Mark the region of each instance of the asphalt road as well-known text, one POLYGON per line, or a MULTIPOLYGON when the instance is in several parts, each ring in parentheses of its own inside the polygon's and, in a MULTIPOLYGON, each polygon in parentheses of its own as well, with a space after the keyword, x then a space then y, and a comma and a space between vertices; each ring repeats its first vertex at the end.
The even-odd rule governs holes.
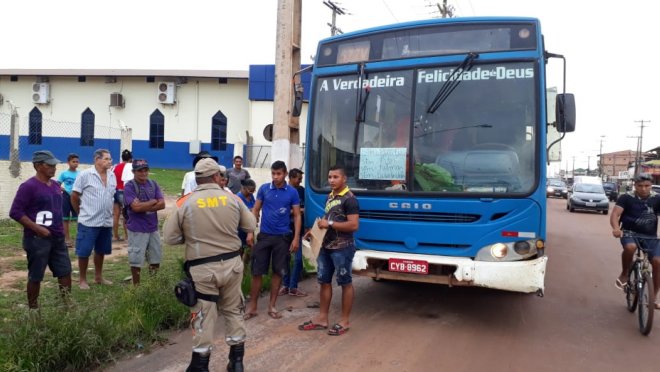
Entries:
MULTIPOLYGON (((620 268, 620 245, 610 234, 608 216, 588 212, 568 213, 563 199, 550 199, 548 203, 548 237, 546 253, 549 257, 545 297, 474 288, 448 288, 443 286, 393 282, 375 282, 366 278, 356 278, 356 297, 350 332, 336 338, 319 331, 299 332, 295 326, 309 319, 316 311, 305 306, 318 298, 318 292, 314 278, 302 281, 302 288, 311 292, 308 298, 283 297, 277 302, 280 308, 291 307, 280 320, 270 319, 265 313, 266 297, 260 300, 260 315, 247 322, 249 340, 246 345, 246 370, 251 371, 583 371, 660 371, 660 317, 649 337, 642 336, 637 329, 636 315, 626 311, 623 293, 613 285, 620 268)), ((107 371, 184 371, 190 358, 190 335, 187 331, 171 335, 170 344, 145 355, 138 355, 110 367, 107 371)), ((224 371, 227 352, 222 329, 218 329, 216 346, 210 368, 215 371, 224 371)), ((337 319, 339 308, 339 289, 335 288, 331 318, 337 319)))

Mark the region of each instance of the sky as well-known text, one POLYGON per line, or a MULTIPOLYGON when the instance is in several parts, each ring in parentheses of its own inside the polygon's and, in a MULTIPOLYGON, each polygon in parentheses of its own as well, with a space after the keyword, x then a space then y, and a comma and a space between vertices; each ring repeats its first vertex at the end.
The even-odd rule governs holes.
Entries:
MULTIPOLYGON (((274 64, 275 58, 277 0, 228 1, 184 0, 59 0, 6 0, 0 6, 2 21, 0 25, 0 69, 26 68, 119 69, 172 69, 247 70, 251 64, 274 64)), ((564 55, 567 60, 566 92, 575 93, 577 110, 577 130, 564 138, 561 168, 577 168, 596 167, 596 154, 616 151, 635 150, 641 131, 639 120, 644 120, 643 150, 660 146, 660 105, 656 102, 660 85, 660 74, 653 72, 653 57, 658 54, 660 25, 656 18, 659 6, 650 0, 630 0, 626 2, 607 0, 449 0, 457 16, 528 16, 540 18, 547 51, 564 55)), ((440 16, 434 1, 424 0, 336 0, 346 14, 337 16, 336 26, 344 32, 375 26, 440 16)), ((330 35, 331 10, 320 0, 302 0, 302 63, 311 63, 318 41, 330 35)), ((562 90, 561 60, 553 60, 548 67, 549 77, 548 85, 562 90)))

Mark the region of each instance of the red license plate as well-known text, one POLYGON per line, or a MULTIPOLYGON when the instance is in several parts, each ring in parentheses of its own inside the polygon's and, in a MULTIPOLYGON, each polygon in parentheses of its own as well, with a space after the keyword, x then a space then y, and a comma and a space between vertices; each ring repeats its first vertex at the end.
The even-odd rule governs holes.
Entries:
POLYGON ((428 274, 428 268, 429 266, 427 261, 417 260, 400 259, 396 258, 390 258, 388 262, 389 264, 389 271, 398 272, 418 274, 428 274))

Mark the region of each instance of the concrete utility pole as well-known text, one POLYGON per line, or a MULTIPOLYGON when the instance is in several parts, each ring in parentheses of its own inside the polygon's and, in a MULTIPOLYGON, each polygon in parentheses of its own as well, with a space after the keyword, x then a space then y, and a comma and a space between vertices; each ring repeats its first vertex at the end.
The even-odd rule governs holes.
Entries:
POLYGON ((339 7, 338 5, 333 2, 329 0, 327 1, 323 1, 324 6, 325 5, 332 10, 332 23, 327 23, 328 27, 329 25, 331 29, 331 35, 334 36, 337 34, 343 34, 342 30, 336 27, 336 18, 337 14, 341 15, 345 15, 346 14, 344 9, 339 7))
POLYGON ((9 155, 10 165, 9 167, 10 173, 12 177, 16 178, 20 176, 21 167, 20 156, 20 122, 16 106, 14 106, 12 102, 7 101, 11 108, 10 127, 10 138, 9 155))
POLYGON ((635 174, 633 175, 637 176, 640 172, 641 170, 643 147, 643 130, 645 126, 644 123, 650 123, 650 120, 637 120, 636 123, 640 123, 640 135, 638 141, 638 145, 635 170, 635 174))
POLYGON ((300 147, 299 128, 299 118, 291 116, 294 98, 294 73, 300 70, 301 58, 300 54, 301 34, 302 0, 278 0, 275 71, 273 123, 273 141, 271 156, 272 161, 280 160, 285 162, 289 169, 302 166, 302 155, 300 147))

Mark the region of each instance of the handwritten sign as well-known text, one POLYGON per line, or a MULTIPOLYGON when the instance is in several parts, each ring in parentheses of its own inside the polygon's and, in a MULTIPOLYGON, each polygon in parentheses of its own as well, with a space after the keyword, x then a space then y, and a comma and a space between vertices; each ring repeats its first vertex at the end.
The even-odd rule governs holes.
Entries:
POLYGON ((359 178, 365 180, 405 180, 406 160, 407 148, 361 148, 360 161, 359 178))

